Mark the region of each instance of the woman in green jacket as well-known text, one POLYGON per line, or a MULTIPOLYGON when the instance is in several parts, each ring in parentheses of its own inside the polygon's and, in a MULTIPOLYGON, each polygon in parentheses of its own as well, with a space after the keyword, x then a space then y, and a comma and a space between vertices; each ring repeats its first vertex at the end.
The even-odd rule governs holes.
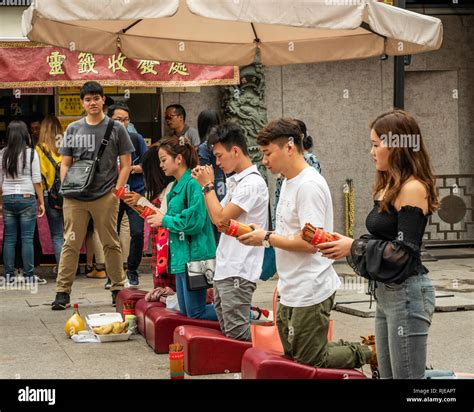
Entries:
POLYGON ((165 215, 158 213, 146 218, 151 227, 163 227, 169 230, 169 243, 168 266, 170 273, 176 275, 176 289, 180 310, 183 315, 193 318, 212 320, 218 320, 213 304, 206 305, 207 290, 193 291, 188 290, 186 280, 186 264, 190 261, 213 259, 216 255, 216 248, 211 221, 208 216, 203 195, 199 184, 191 176, 191 169, 198 165, 198 158, 196 150, 186 137, 169 137, 161 140, 158 154, 160 161, 160 165, 166 176, 173 176, 176 180, 167 196, 168 209, 165 215))

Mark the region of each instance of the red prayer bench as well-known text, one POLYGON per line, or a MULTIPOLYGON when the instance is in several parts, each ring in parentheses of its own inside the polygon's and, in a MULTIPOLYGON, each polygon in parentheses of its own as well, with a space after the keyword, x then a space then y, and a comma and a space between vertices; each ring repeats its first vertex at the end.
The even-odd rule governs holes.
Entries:
POLYGON ((253 346, 251 342, 240 341, 224 336, 221 331, 197 326, 184 325, 186 326, 177 327, 174 332, 174 343, 179 343, 183 345, 184 357, 184 369, 187 374, 192 375, 204 375, 221 373, 240 372, 243 354, 253 346))
POLYGON ((155 353, 161 354, 169 352, 169 346, 173 341, 173 335, 176 328, 180 326, 187 325, 200 326, 217 330, 220 330, 219 322, 213 321, 189 318, 177 312, 161 307, 153 307, 146 312, 145 319, 145 337, 148 345, 154 349, 155 353))
POLYGON ((276 352, 255 348, 250 348, 243 354, 241 369, 242 375, 242 379, 368 379, 361 371, 354 369, 340 369, 316 368, 298 363, 276 352))
POLYGON ((146 335, 145 317, 149 310, 153 308, 165 308, 165 304, 161 302, 149 302, 142 298, 137 301, 135 307, 137 326, 138 330, 141 335, 145 337, 146 335))

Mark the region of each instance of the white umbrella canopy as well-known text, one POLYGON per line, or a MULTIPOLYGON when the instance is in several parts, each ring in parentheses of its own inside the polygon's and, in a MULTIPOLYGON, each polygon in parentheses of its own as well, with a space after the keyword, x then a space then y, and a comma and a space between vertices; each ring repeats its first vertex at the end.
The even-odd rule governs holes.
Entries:
POLYGON ((113 54, 120 50, 129 58, 152 60, 159 60, 211 65, 246 65, 254 62, 258 47, 261 63, 268 66, 365 58, 385 54, 394 56, 420 53, 440 49, 442 41, 442 24, 439 19, 412 12, 372 0, 83 0, 79 1, 61 0, 36 0, 23 14, 22 30, 30 40, 81 51, 102 54, 113 54))

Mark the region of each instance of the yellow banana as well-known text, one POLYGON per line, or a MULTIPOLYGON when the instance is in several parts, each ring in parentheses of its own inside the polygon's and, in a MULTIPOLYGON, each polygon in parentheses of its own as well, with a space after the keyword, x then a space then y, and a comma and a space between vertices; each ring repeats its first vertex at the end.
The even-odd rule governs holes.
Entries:
POLYGON ((112 333, 115 334, 121 334, 124 328, 124 324, 123 326, 122 322, 114 322, 113 325, 113 329, 112 333))
POLYGON ((107 324, 109 325, 104 325, 103 328, 102 334, 108 334, 112 333, 113 329, 113 324, 107 324))

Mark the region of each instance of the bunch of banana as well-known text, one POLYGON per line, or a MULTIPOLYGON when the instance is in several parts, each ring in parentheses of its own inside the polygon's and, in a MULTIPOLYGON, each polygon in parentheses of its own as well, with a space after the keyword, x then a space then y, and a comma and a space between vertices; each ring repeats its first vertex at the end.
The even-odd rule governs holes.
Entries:
POLYGON ((100 335, 117 334, 126 333, 128 330, 128 325, 129 325, 128 321, 124 321, 126 322, 116 322, 99 327, 93 328, 92 329, 96 334, 100 335))

